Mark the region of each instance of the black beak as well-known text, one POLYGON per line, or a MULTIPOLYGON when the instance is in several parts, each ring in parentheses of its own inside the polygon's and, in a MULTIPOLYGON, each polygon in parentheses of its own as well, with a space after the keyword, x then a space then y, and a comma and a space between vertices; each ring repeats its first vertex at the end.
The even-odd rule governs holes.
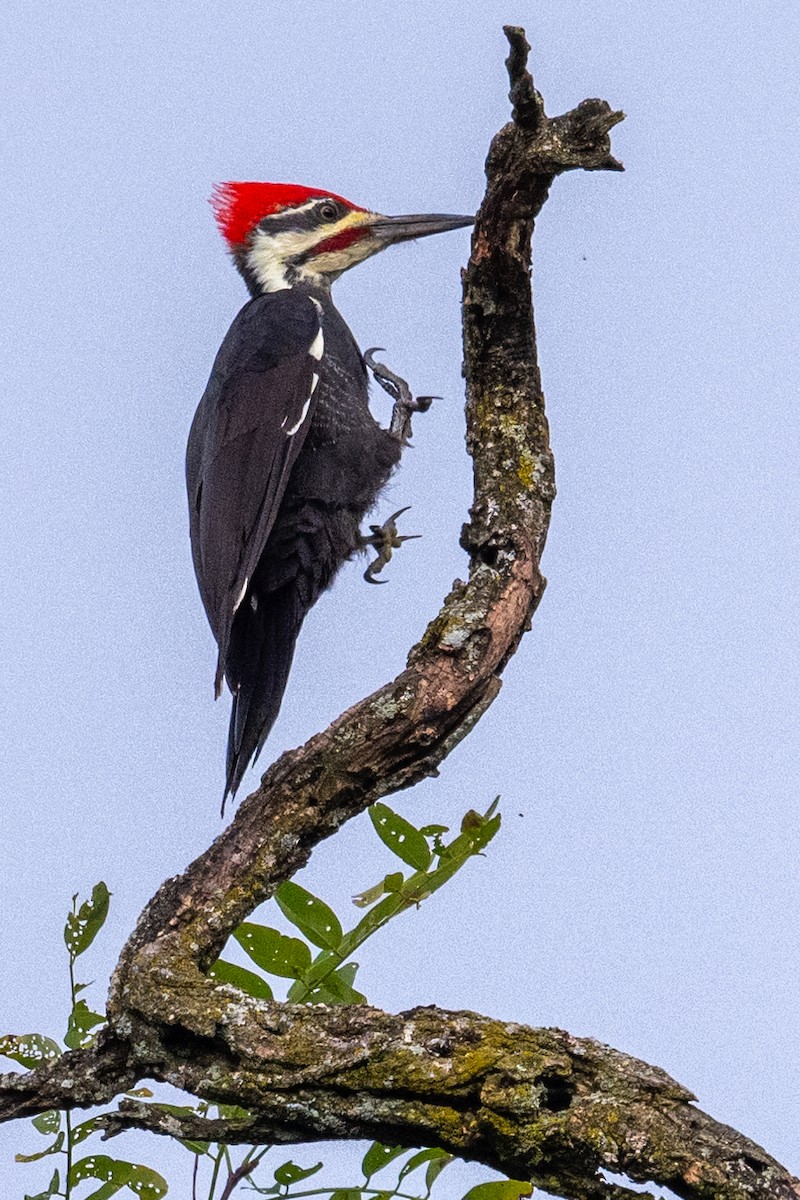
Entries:
POLYGON ((445 214, 416 214, 387 217, 381 216, 370 222, 370 229, 376 238, 386 245, 473 225, 476 218, 472 216, 445 214))

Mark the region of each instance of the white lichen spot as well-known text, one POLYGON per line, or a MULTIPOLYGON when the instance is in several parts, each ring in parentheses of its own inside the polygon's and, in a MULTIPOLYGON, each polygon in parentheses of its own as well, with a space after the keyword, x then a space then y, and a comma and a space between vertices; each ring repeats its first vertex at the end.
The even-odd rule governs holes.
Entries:
POLYGON ((457 627, 447 631, 441 639, 440 644, 442 648, 447 649, 457 650, 463 647, 469 638, 469 631, 463 627, 457 627))

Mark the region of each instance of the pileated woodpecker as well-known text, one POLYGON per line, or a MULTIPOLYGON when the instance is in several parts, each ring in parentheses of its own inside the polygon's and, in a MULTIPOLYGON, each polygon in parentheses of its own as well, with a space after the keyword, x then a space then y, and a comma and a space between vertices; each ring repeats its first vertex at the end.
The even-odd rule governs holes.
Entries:
MULTIPOLYGON (((224 677, 233 695, 228 743, 225 797, 235 793, 252 758, 258 754, 278 714, 303 618, 346 560, 365 544, 358 528, 402 455, 404 420, 383 430, 369 412, 367 364, 331 298, 331 285, 345 270, 394 243, 472 224, 473 217, 448 215, 381 216, 327 191, 293 185, 239 182, 218 185, 212 198, 216 220, 252 296, 237 315, 220 348, 189 434, 186 463, 192 554, 202 600, 219 649, 214 692, 219 696, 224 677)), ((407 388, 398 403, 413 407, 407 388)), ((403 383, 383 368, 383 379, 403 383)))

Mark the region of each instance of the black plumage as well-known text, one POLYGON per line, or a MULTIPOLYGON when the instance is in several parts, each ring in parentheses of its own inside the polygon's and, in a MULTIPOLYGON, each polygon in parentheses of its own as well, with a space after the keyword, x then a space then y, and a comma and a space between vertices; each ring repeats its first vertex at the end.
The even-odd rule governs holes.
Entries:
MULTIPOLYGON (((226 679, 233 696, 228 745, 225 796, 235 793, 251 760, 258 754, 278 714, 302 621, 345 561, 364 544, 359 528, 399 459, 415 404, 405 383, 384 368, 372 368, 396 400, 391 430, 383 430, 369 413, 366 363, 330 296, 330 285, 345 271, 391 244, 472 224, 471 216, 417 214, 389 217, 359 207, 335 194, 292 184, 233 182, 217 186, 212 201, 218 224, 252 297, 235 319, 222 344, 191 428, 186 463, 192 552, 202 599, 218 646, 216 695, 226 679)), ((399 541, 391 518, 379 539, 381 564, 399 541)))
POLYGON ((216 680, 217 695, 224 676, 233 695, 227 759, 226 795, 235 792, 250 761, 259 752, 277 716, 303 619, 344 562, 359 548, 359 527, 400 457, 401 443, 376 423, 369 411, 366 366, 348 327, 331 302, 328 290, 295 287, 256 296, 241 309, 223 342, 191 428, 186 461, 192 552, 201 595, 219 650, 216 680))

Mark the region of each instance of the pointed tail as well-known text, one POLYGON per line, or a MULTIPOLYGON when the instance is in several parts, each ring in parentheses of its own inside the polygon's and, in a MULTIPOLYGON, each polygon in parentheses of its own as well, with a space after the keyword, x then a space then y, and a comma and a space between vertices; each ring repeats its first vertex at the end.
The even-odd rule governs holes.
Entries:
POLYGON ((225 794, 223 798, 223 812, 228 795, 234 796, 250 763, 259 753, 278 715, 291 666, 296 642, 305 613, 295 587, 290 586, 278 591, 259 596, 255 591, 246 597, 237 613, 231 635, 226 665, 226 676, 233 692, 233 699, 228 740, 225 794))

